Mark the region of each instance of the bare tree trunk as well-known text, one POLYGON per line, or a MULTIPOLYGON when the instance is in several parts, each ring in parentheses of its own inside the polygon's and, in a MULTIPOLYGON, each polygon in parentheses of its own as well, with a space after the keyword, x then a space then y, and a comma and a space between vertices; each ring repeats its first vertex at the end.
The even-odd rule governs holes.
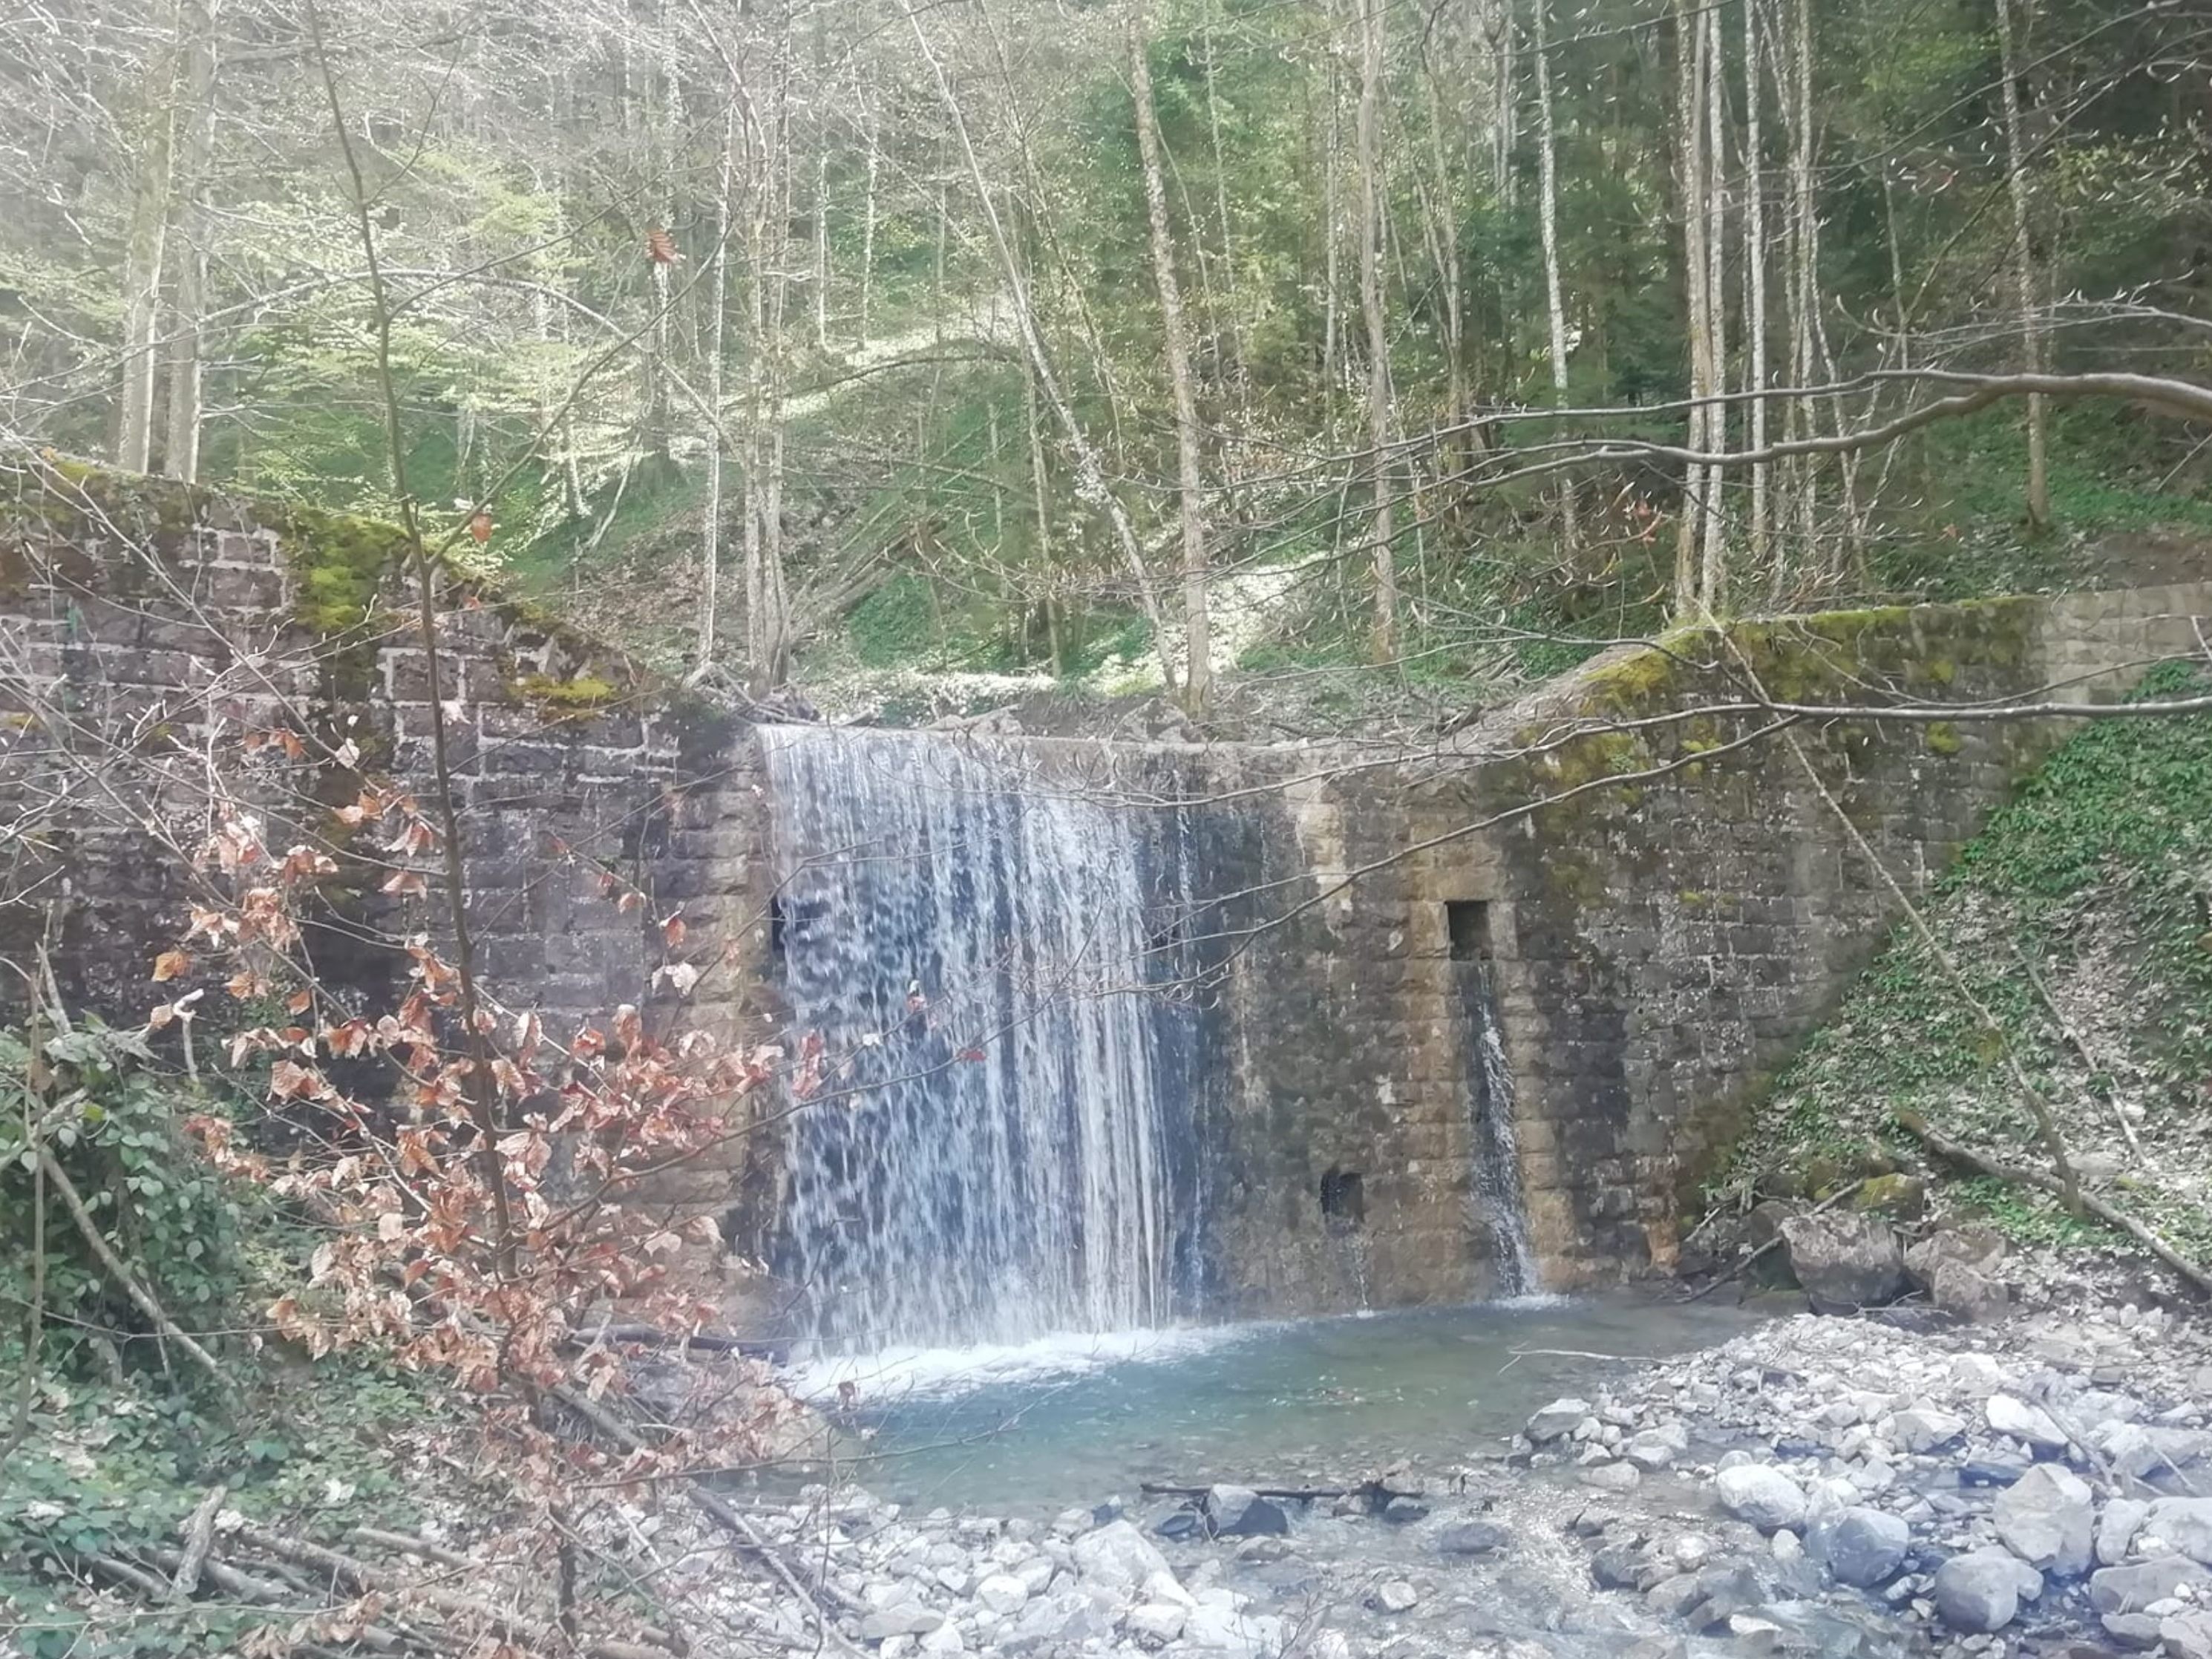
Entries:
POLYGON ((1389 447, 1392 430, 1391 380, 1382 267, 1384 208, 1379 131, 1383 69, 1383 0, 1360 0, 1361 70, 1356 137, 1360 178, 1361 295, 1367 342, 1371 558, 1374 583, 1371 653, 1376 662, 1388 665, 1398 656, 1397 586, 1394 557, 1393 479, 1389 447))
POLYGON ((1516 59, 1517 38, 1511 0, 1488 0, 1492 88, 1492 179, 1493 193, 1500 205, 1510 209, 1517 203, 1517 179, 1514 164, 1518 137, 1518 90, 1516 59))
MULTIPOLYGON (((1550 364, 1555 407, 1565 409, 1568 403, 1569 374, 1557 222, 1558 205, 1554 108, 1549 60, 1547 15, 1552 0, 1534 0, 1532 13, 1534 22, 1533 51, 1536 64, 1540 138, 1540 226, 1546 278, 1550 364)), ((1565 553, 1571 562, 1579 557, 1580 540, 1577 501, 1571 473, 1563 476, 1559 490, 1565 553)))
POLYGON ((816 348, 826 351, 829 346, 829 295, 830 278, 829 221, 828 157, 826 145, 817 155, 814 198, 814 326, 816 348))
MULTIPOLYGON (((1744 385, 1752 395, 1747 411, 1749 450, 1758 454, 1766 448, 1768 428, 1766 401, 1766 276, 1759 9, 1761 0, 1744 0, 1746 108, 1744 233, 1745 303, 1744 385)), ((1751 465, 1751 500, 1748 541, 1753 575, 1766 569, 1770 555, 1770 463, 1761 459, 1751 465)))
POLYGON ((175 234, 181 244, 173 305, 174 325, 169 356, 168 408, 162 459, 166 476, 189 482, 198 477, 204 412, 201 314, 206 304, 207 258, 204 204, 208 185, 216 67, 214 31, 216 0, 186 0, 183 13, 184 51, 181 175, 175 234))
POLYGON ((856 343, 864 349, 868 341, 873 259, 878 216, 878 187, 880 156, 878 99, 872 89, 868 95, 865 129, 866 147, 866 182, 857 323, 855 333, 856 343))
POLYGON ((1213 0, 1205 0, 1202 30, 1204 90, 1214 173, 1216 213, 1223 270, 1222 310, 1217 320, 1225 361, 1222 377, 1224 390, 1233 397, 1249 430, 1252 423, 1251 387, 1243 338, 1235 232, 1231 210, 1217 83, 1218 57, 1213 0))
MULTIPOLYGON (((1707 137, 1704 192, 1707 214, 1705 251, 1709 266, 1705 288, 1708 372, 1706 395, 1715 400, 1707 408, 1708 448, 1717 456, 1728 451, 1727 406, 1718 400, 1727 384, 1726 188, 1724 111, 1726 64, 1718 6, 1709 6, 1705 12, 1705 87, 1707 137)), ((1724 466, 1716 462, 1707 471, 1698 592, 1699 606, 1708 614, 1719 614, 1726 604, 1725 538, 1726 515, 1723 509, 1727 476, 1724 466)))
POLYGON ((716 647, 725 444, 722 425, 726 317, 727 306, 728 242, 731 235, 738 155, 739 116, 737 100, 732 96, 726 110, 723 143, 717 183, 715 234, 712 270, 706 284, 710 308, 707 328, 705 380, 708 416, 706 497, 702 539, 702 593, 695 672, 704 671, 714 660, 716 647))
POLYGON ((1340 34, 1336 0, 1322 0, 1328 23, 1328 119, 1324 147, 1322 225, 1324 273, 1322 375, 1328 406, 1333 410, 1339 382, 1340 294, 1340 228, 1343 219, 1341 206, 1341 149, 1340 34))
POLYGON ((158 351, 157 340, 163 268, 174 177, 179 50, 185 23, 180 0, 172 0, 162 8, 137 113, 136 155, 123 286, 124 343, 115 455, 118 467, 144 472, 150 465, 158 351))
MULTIPOLYGON (((1686 0, 1674 0, 1673 13, 1676 68, 1676 137, 1679 209, 1681 219, 1692 404, 1687 421, 1686 447, 1699 453, 1710 449, 1706 398, 1710 396, 1706 285, 1709 268, 1703 244, 1706 222, 1703 197, 1705 171, 1702 114, 1705 59, 1703 28, 1686 0)), ((1681 507, 1678 518, 1673 603, 1677 615, 1693 614, 1697 605, 1698 561, 1705 477, 1705 468, 1693 465, 1685 468, 1681 507)))
POLYGON ((1183 701, 1194 714, 1202 708, 1209 695, 1212 677, 1206 532, 1200 460, 1200 425, 1188 357, 1188 338, 1166 201, 1162 149, 1148 60, 1149 33, 1145 0, 1132 0, 1129 19, 1131 70, 1139 146, 1155 276, 1162 313, 1163 347, 1176 409, 1186 639, 1183 701))
MULTIPOLYGON (((2011 0, 1996 0, 2001 53, 2007 150, 2007 182, 2013 222, 2013 265, 2022 338, 2021 367, 2026 373, 2038 373, 2042 366, 2042 331, 2031 230, 2031 201, 2019 83, 2021 70, 2011 0)), ((2047 418, 2045 398, 2032 393, 2027 404, 2027 468, 2026 507, 2028 523, 2036 529, 2046 528, 2051 520, 2047 453, 2047 418)), ((2033 0, 2021 0, 2024 27, 2033 22, 2033 0)))
MULTIPOLYGON (((1791 135, 1790 243, 1790 372, 1794 386, 1814 384, 1814 320, 1819 302, 1818 209, 1813 168, 1815 135, 1812 97, 1812 15, 1808 0, 1796 0, 1788 54, 1791 135)), ((1818 468, 1813 458, 1793 459, 1798 538, 1803 554, 1816 569, 1820 534, 1818 468)), ((1810 434, 1813 411, 1804 398, 1791 398, 1785 410, 1785 439, 1793 442, 1802 441, 1810 434)))
MULTIPOLYGON (((1468 419, 1470 403, 1466 382, 1463 271, 1455 210, 1455 173, 1448 162, 1444 143, 1443 101, 1437 76, 1432 70, 1425 76, 1431 157, 1436 191, 1436 235, 1443 254, 1439 276, 1443 286, 1449 422, 1457 429, 1468 419)), ((1462 449, 1465 440, 1455 436, 1451 448, 1462 449)))

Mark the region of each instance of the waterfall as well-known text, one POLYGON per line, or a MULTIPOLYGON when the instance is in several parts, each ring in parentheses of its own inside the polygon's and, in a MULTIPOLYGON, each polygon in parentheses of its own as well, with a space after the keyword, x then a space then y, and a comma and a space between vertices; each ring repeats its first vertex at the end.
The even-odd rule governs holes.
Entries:
POLYGON ((779 890, 773 944, 789 1006, 794 1085, 781 1266, 808 1294, 816 1334, 842 1349, 1015 1342, 1054 1333, 1128 1331, 1168 1317, 1177 1133, 1159 1085, 1164 1024, 1146 993, 1148 855, 1139 816, 1038 782, 1014 750, 975 738, 886 731, 763 726, 779 890))
POLYGON ((1472 1045, 1471 1103, 1474 1150, 1474 1197, 1480 1219, 1490 1232, 1498 1295, 1508 1298, 1534 1294, 1541 1291, 1541 1274, 1532 1242, 1522 1185, 1516 1126, 1513 1078, 1504 1050, 1487 956, 1472 953, 1453 963, 1472 1045))

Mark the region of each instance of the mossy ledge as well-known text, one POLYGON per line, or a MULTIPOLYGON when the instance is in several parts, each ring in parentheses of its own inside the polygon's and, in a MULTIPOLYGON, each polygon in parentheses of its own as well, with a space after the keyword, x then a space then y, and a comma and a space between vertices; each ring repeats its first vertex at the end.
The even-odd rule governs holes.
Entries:
MULTIPOLYGON (((300 504, 227 497, 199 485, 128 473, 47 449, 8 477, 0 501, 0 590, 15 591, 31 580, 29 550, 33 544, 86 552, 119 537, 133 541, 154 562, 175 564, 185 558, 200 532, 273 531, 289 574, 293 621, 330 647, 322 653, 329 696, 343 702, 365 695, 380 641, 405 623, 403 585, 410 545, 402 527, 376 519, 300 504)), ((591 638, 546 608, 504 590, 498 581, 444 562, 449 609, 495 611, 517 652, 526 653, 532 664, 510 678, 509 695, 550 722, 586 718, 614 706, 665 703, 672 689, 605 641, 591 638)), ((116 560, 101 570, 102 582, 125 596, 138 591, 145 566, 116 560)))

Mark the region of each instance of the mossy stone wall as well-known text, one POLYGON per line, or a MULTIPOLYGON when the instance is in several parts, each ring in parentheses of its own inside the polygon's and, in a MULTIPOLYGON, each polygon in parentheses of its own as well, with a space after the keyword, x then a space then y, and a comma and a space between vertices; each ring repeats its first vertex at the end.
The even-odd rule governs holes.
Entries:
MULTIPOLYGON (((605 1019, 618 1005, 650 1000, 670 915, 685 917, 685 958, 732 954, 741 970, 707 975, 688 1017, 738 1036, 758 1025, 743 964, 760 950, 764 887, 754 747, 738 722, 684 701, 613 650, 456 571, 440 569, 438 685, 420 637, 404 538, 391 526, 334 514, 242 504, 183 485, 105 472, 50 458, 0 484, 0 622, 9 648, 0 681, 0 819, 15 823, 0 888, 0 957, 27 964, 46 946, 70 1005, 125 1024, 199 982, 149 983, 152 959, 184 932, 190 897, 189 857, 208 834, 211 769, 264 817, 268 845, 321 847, 339 860, 308 916, 307 942, 321 978, 373 1014, 392 1007, 407 962, 392 940, 434 926, 434 906, 380 891, 392 867, 373 837, 347 835, 333 815, 371 775, 428 790, 433 699, 441 702, 467 853, 467 906, 485 981, 504 1006, 538 1008, 552 1024, 605 1019), (308 739, 304 758, 246 738, 281 727, 308 739), (620 907, 605 894, 606 876, 647 895, 643 905, 620 907), (338 766, 331 753, 350 740, 358 767, 338 766)), ((229 1001, 209 975, 201 1029, 221 1030, 229 1001)), ((0 1022, 21 1002, 21 981, 0 975, 0 1022)))

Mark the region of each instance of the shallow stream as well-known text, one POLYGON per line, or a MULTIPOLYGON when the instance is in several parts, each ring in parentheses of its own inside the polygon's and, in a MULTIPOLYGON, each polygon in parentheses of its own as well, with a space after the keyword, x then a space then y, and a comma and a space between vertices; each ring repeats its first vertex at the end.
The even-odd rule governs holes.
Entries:
POLYGON ((851 1383, 842 1418, 866 1437, 847 1474, 887 1500, 1037 1516, 1118 1495, 1134 1505, 1144 1481, 1200 1486, 1218 1480, 1285 1487, 1354 1483, 1398 1465, 1430 1472, 1451 1467, 1514 1432, 1536 1407, 1564 1394, 1587 1393, 1618 1367, 1723 1341, 1764 1316, 1757 1308, 1612 1297, 1559 1298, 1040 1343, 1017 1349, 907 1352, 822 1366, 805 1374, 808 1388, 829 1405, 851 1383))

